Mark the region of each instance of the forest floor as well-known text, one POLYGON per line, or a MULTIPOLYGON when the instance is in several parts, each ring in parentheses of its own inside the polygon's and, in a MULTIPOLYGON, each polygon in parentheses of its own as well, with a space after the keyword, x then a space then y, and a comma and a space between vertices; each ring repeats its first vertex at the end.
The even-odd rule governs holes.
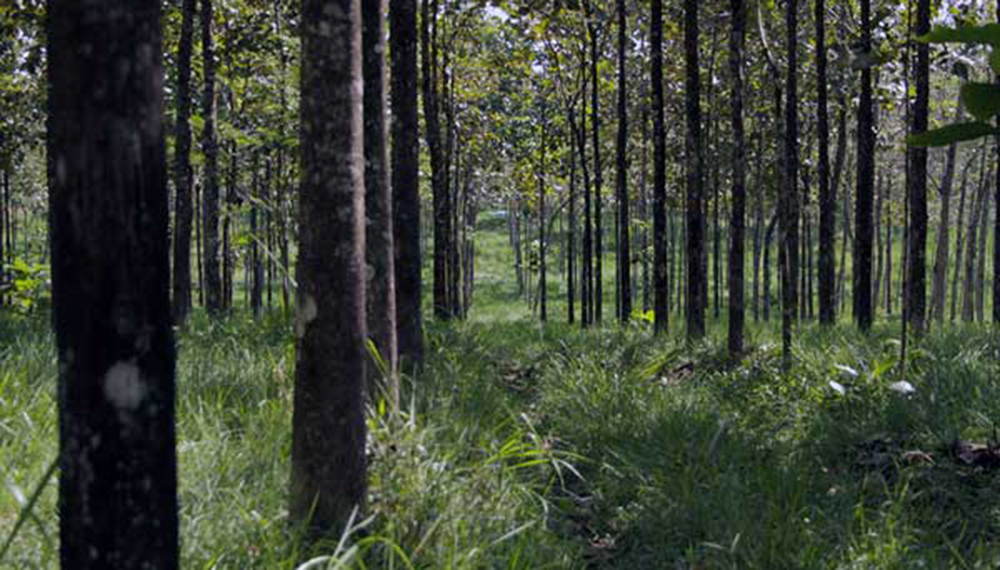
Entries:
MULTIPOLYGON (((480 231, 475 308, 466 323, 429 325, 429 363, 423 375, 406 383, 406 412, 390 419, 377 404, 370 412, 371 501, 353 542, 305 548, 286 523, 286 494, 289 469, 293 350, 288 318, 276 313, 256 323, 242 312, 214 324, 199 314, 179 336, 178 446, 184 568, 289 568, 315 554, 330 554, 354 567, 420 568, 882 568, 995 567, 1000 561, 1000 475, 992 448, 1000 412, 1000 338, 984 326, 943 327, 912 349, 906 379, 914 391, 900 390, 898 321, 882 320, 867 338, 845 324, 826 331, 806 323, 796 336, 793 372, 781 375, 776 326, 751 326, 748 355, 738 364, 725 360, 723 322, 714 324, 705 343, 686 347, 678 333, 654 340, 647 325, 603 326, 584 332, 564 324, 564 306, 554 301, 548 326, 539 325, 517 292, 502 222, 487 219, 480 231)), ((45 314, 0 317, 0 540, 6 540, 56 455, 55 359, 45 314)), ((58 536, 54 478, 46 485, 8 552, 0 551, 0 567, 55 568, 58 536)))

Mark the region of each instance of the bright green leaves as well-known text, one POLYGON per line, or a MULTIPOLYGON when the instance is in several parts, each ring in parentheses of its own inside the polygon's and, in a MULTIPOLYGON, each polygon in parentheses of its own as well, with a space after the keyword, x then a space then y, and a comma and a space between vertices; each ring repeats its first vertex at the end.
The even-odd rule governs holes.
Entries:
POLYGON ((975 139, 993 134, 998 134, 998 130, 990 124, 982 122, 967 122, 952 125, 909 136, 907 140, 909 145, 917 147, 934 147, 947 146, 951 144, 975 139))
MULTIPOLYGON (((939 147, 992 135, 1000 135, 1000 130, 988 122, 996 117, 1000 116, 1000 85, 989 83, 965 83, 961 91, 961 102, 977 121, 955 124, 913 135, 907 138, 908 145, 919 147, 939 147)), ((938 27, 917 40, 927 43, 958 43, 990 46, 989 63, 994 73, 1000 75, 1000 24, 961 26, 956 28, 938 27)))
POLYGON ((961 100, 966 109, 979 121, 986 121, 999 114, 1000 114, 1000 85, 994 84, 972 83, 966 83, 961 90, 961 100))
POLYGON ((918 38, 918 41, 926 43, 958 43, 1000 46, 1000 24, 989 24, 980 26, 962 26, 957 28, 937 27, 927 34, 918 38))

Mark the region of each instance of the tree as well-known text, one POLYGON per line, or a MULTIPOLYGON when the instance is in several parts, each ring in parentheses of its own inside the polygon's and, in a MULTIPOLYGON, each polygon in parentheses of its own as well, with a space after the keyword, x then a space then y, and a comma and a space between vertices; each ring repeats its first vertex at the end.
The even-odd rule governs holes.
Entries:
POLYGON ((444 151, 441 139, 437 78, 436 16, 437 12, 437 0, 423 0, 421 24, 421 59, 422 67, 421 88, 424 108, 425 136, 430 154, 433 202, 433 225, 434 241, 433 264, 433 303, 435 316, 440 319, 450 319, 450 305, 448 297, 448 275, 450 230, 449 191, 445 175, 446 167, 444 151), (435 31, 432 38, 432 23, 435 31))
POLYGON ((663 74, 663 9, 662 0, 651 0, 651 71, 653 118, 654 155, 653 206, 654 259, 653 263, 654 279, 654 326, 657 333, 667 333, 669 326, 669 295, 667 275, 666 196, 666 159, 663 74))
POLYGON ((216 131, 216 103, 215 80, 216 70, 213 33, 213 0, 201 0, 201 21, 204 83, 202 102, 202 112, 204 123, 202 134, 202 149, 205 157, 202 216, 203 257, 204 271, 205 299, 206 308, 211 314, 222 309, 222 284, 219 265, 219 194, 218 145, 216 131))
POLYGON ((393 206, 396 291, 397 335, 399 359, 407 367, 423 363, 423 321, 421 305, 422 286, 420 240, 419 153, 419 127, 417 89, 417 0, 393 0, 390 4, 391 36, 391 101, 393 118, 392 125, 392 186, 393 206))
POLYGON ((705 268, 702 260, 704 249, 704 228, 703 215, 701 122, 698 53, 699 49, 698 0, 684 0, 685 17, 684 30, 686 85, 686 111, 687 129, 686 138, 687 174, 686 178, 687 242, 687 292, 686 307, 687 337, 691 340, 701 339, 705 332, 704 300, 705 291, 702 286, 705 268))
MULTIPOLYGON (((993 258, 992 309, 992 320, 994 324, 1000 324, 1000 138, 998 136, 996 146, 996 158, 995 195, 994 202, 996 210, 994 217, 993 258)), ((1000 0, 996 2, 996 13, 997 21, 1000 22, 1000 0)), ((1000 72, 996 77, 997 82, 1000 82, 1000 72)), ((1000 127, 1000 118, 997 118, 997 123, 1000 127)))
POLYGON ((743 332, 745 315, 744 302, 745 233, 746 185, 746 147, 744 131, 743 104, 743 50, 745 39, 746 8, 742 0, 731 0, 732 26, 730 41, 730 65, 733 145, 732 204, 730 229, 729 276, 729 303, 728 348, 731 355, 737 356, 743 353, 743 332))
POLYGON ((783 366, 787 372, 791 364, 791 338, 798 307, 796 278, 798 274, 798 225, 799 221, 798 202, 798 131, 797 48, 798 0, 787 0, 786 11, 786 47, 787 51, 785 124, 784 141, 784 182, 782 187, 781 210, 782 251, 781 255, 782 315, 783 366))
POLYGON ((616 197, 618 204, 618 216, 619 236, 617 257, 620 301, 619 314, 621 322, 627 322, 632 310, 631 287, 631 251, 629 237, 630 221, 627 179, 628 162, 627 157, 628 135, 627 112, 626 71, 627 14, 625 0, 617 0, 618 24, 618 83, 617 106, 616 189, 616 197))
POLYGON ((290 518, 317 531, 341 532, 353 509, 363 504, 366 493, 365 423, 363 409, 366 372, 364 168, 362 95, 357 86, 362 82, 361 2, 357 0, 302 0, 301 141, 301 186, 299 198, 299 259, 297 267, 296 364, 293 415, 291 494, 290 518))
MULTIPOLYGON (((397 355, 395 278, 392 205, 392 194, 388 179, 389 157, 385 92, 385 55, 386 51, 385 24, 386 0, 368 0, 363 6, 363 42, 365 175, 366 261, 371 270, 367 282, 366 296, 368 332, 386 365, 389 376, 386 396, 394 408, 398 409, 398 387, 394 381, 397 355)), ((378 372, 376 366, 371 368, 373 378, 378 372)), ((377 395, 373 393, 369 396, 374 400, 377 395)))
POLYGON ((594 206, 593 221, 595 237, 593 247, 594 265, 592 281, 594 302, 592 318, 594 322, 600 323, 602 319, 603 297, 603 234, 601 193, 603 182, 600 136, 601 125, 599 99, 599 51, 598 47, 600 30, 591 0, 587 0, 585 4, 590 43, 591 91, 591 117, 594 179, 593 190, 593 202, 594 206))
POLYGON ((817 95, 818 177, 820 213, 820 235, 818 273, 819 317, 821 324, 832 325, 836 318, 836 270, 835 263, 836 201, 836 187, 831 188, 829 169, 829 132, 826 37, 825 30, 826 9, 825 0, 815 0, 817 95))
POLYGON ((108 0, 97 2, 50 0, 47 5, 49 106, 48 139, 53 318, 58 353, 60 554, 63 568, 176 568, 178 564, 178 527, 174 420, 175 350, 171 324, 167 181, 162 117, 163 83, 161 14, 158 0, 108 0))
POLYGON ((184 0, 180 41, 178 50, 177 73, 177 119, 175 129, 174 175, 175 199, 175 221, 173 239, 173 315, 176 322, 183 323, 191 307, 191 239, 193 208, 192 196, 193 176, 190 161, 191 135, 190 120, 191 97, 190 90, 194 19, 196 0, 184 0))
MULTIPOLYGON (((908 227, 907 260, 906 307, 904 312, 907 322, 918 335, 925 331, 926 279, 927 204, 927 174, 928 152, 926 148, 908 147, 907 195, 909 214, 908 227)), ((929 106, 929 82, 930 72, 928 44, 921 42, 917 44, 916 83, 916 99, 912 114, 911 133, 923 133, 928 129, 929 106)), ((918 0, 916 31, 918 37, 930 32, 930 0, 918 0)))
POLYGON ((867 57, 861 71, 861 89, 858 112, 857 151, 857 189, 855 203, 855 240, 853 268, 853 312, 855 320, 862 331, 869 331, 873 320, 872 288, 873 216, 875 157, 875 141, 872 93, 871 53, 872 49, 871 0, 861 0, 861 52, 867 57))

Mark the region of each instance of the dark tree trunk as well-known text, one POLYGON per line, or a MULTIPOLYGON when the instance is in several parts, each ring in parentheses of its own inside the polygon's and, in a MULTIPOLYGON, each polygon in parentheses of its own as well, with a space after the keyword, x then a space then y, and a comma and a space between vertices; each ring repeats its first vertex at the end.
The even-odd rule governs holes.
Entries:
POLYGON ((591 212, 591 188, 586 151, 586 129, 585 112, 581 117, 579 124, 573 120, 573 109, 571 111, 570 123, 577 141, 584 186, 584 219, 582 276, 581 297, 581 324, 584 328, 594 323, 593 278, 593 236, 591 212))
POLYGON ((209 313, 218 313, 222 308, 222 287, 219 258, 219 194, 218 149, 216 130, 216 110, 215 75, 216 69, 213 42, 213 0, 201 0, 201 25, 202 37, 204 88, 202 102, 202 114, 204 121, 204 127, 202 133, 202 148, 204 156, 204 179, 202 216, 203 256, 205 296, 205 306, 209 313))
POLYGON ((369 366, 369 400, 377 402, 379 394, 374 393, 379 381, 384 381, 385 397, 394 411, 399 409, 399 397, 395 374, 397 355, 395 271, 394 257, 392 195, 388 175, 389 162, 388 129, 385 88, 386 72, 385 66, 386 42, 385 31, 387 0, 366 0, 363 4, 363 42, 365 178, 366 262, 369 269, 366 286, 366 311, 368 332, 386 367, 384 379, 377 366, 369 366))
POLYGON ((602 319, 603 307, 603 240, 602 205, 601 193, 603 182, 600 148, 600 130, 601 126, 599 102, 598 49, 598 39, 599 29, 593 19, 592 9, 589 0, 586 5, 588 10, 588 23, 590 35, 591 94, 592 134, 594 181, 593 193, 595 238, 594 249, 595 262, 593 282, 594 308, 593 317, 595 322, 600 323, 602 319))
MULTIPOLYGON (((875 270, 873 274, 873 312, 877 313, 877 309, 880 297, 885 260, 882 235, 883 206, 886 195, 885 174, 877 175, 874 221, 873 225, 875 242, 874 246, 875 256, 875 270)), ((887 281, 891 281, 891 274, 889 272, 887 281)), ((886 239, 891 242, 890 236, 887 234, 886 239)), ((887 247, 892 247, 890 243, 887 247)), ((887 286, 887 290, 892 288, 887 286)))
POLYGON ((704 251, 704 229, 703 212, 701 123, 699 61, 698 0, 684 0, 685 15, 684 32, 686 75, 686 109, 687 125, 686 142, 687 194, 686 198, 687 220, 687 291, 686 308, 687 336, 689 340, 697 340, 704 336, 705 330, 703 274, 705 268, 702 260, 704 251))
POLYGON ((632 309, 632 300, 630 230, 629 200, 627 182, 627 173, 628 167, 627 152, 628 138, 626 76, 627 16, 625 0, 617 0, 618 22, 618 72, 616 170, 616 190, 618 206, 618 249, 616 258, 618 267, 620 297, 619 318, 622 323, 628 322, 632 309))
MULTIPOLYGON (((993 246, 993 272, 992 295, 992 320, 994 324, 1000 325, 1000 136, 995 140, 996 166, 994 205, 995 203, 993 246)), ((997 21, 1000 22, 1000 0, 997 0, 996 7, 997 21)), ((1000 73, 996 79, 1000 83, 1000 73)))
MULTIPOLYGON (((570 148, 569 155, 570 167, 569 178, 568 229, 566 241, 567 257, 567 288, 566 292, 567 298, 567 322, 572 325, 575 321, 575 310, 576 284, 575 280, 576 264, 576 191, 576 154, 573 148, 572 134, 570 134, 571 139, 569 143, 570 148)), ((569 116, 570 128, 573 129, 572 123, 575 119, 571 110, 569 116)))
POLYGON ((943 324, 946 292, 946 277, 949 260, 949 252, 951 216, 951 197, 955 171, 955 164, 957 156, 957 144, 953 144, 948 147, 943 175, 938 190, 940 201, 940 221, 937 232, 933 282, 929 320, 933 319, 939 324, 943 324))
POLYGON ((545 107, 543 102, 540 109, 541 115, 541 126, 540 163, 537 174, 539 209, 538 223, 539 239, 539 287, 540 321, 544 323, 547 319, 547 268, 546 255, 547 251, 546 232, 546 204, 545 200, 546 190, 545 178, 546 160, 546 149, 547 141, 545 107))
POLYGON ((787 0, 786 18, 787 36, 787 67, 785 120, 784 175, 781 224, 783 245, 782 278, 783 317, 782 324, 783 366, 786 371, 791 367, 791 346, 792 334, 798 308, 796 278, 798 274, 798 134, 797 63, 797 14, 798 0, 787 0))
MULTIPOLYGON (((858 113, 857 174, 857 189, 855 201, 855 241, 853 271, 853 312, 856 323, 862 331, 869 331, 873 320, 872 287, 873 221, 875 132, 873 128, 872 73, 870 66, 866 65, 861 72, 861 92, 858 113)), ((861 52, 867 55, 872 51, 871 9, 871 0, 861 0, 861 52)))
MULTIPOLYGON (((827 58, 825 32, 825 0, 815 0, 817 93, 818 169, 820 214, 818 275, 819 315, 820 322, 825 325, 834 324, 836 317, 836 285, 835 246, 836 220, 836 185, 831 189, 829 171, 829 129, 827 85, 827 58)), ((838 160, 843 160, 838 146, 838 160)))
POLYGON ((989 230, 989 205, 991 201, 992 191, 991 193, 988 188, 983 192, 984 200, 979 228, 979 240, 977 264, 975 283, 975 309, 976 319, 980 322, 985 322, 985 267, 987 238, 989 230))
POLYGON ((977 250, 977 233, 984 208, 987 180, 987 157, 989 153, 988 145, 984 142, 978 185, 974 202, 969 214, 968 228, 965 241, 966 252, 965 257, 965 276, 963 284, 962 305, 962 317, 964 322, 972 322, 974 318, 974 285, 977 250))
POLYGON ((58 353, 60 561, 63 568, 173 569, 178 567, 178 515, 174 415, 175 348, 171 324, 167 174, 163 127, 163 54, 160 3, 156 0, 88 2, 50 0, 47 4, 49 206, 52 253, 53 325, 58 353))
POLYGON ((654 245, 653 274, 655 332, 666 333, 669 328, 670 298, 668 284, 668 271, 666 223, 666 154, 663 75, 663 31, 662 27, 663 9, 662 0, 652 0, 651 41, 651 60, 654 150, 653 203, 653 239, 654 245))
MULTIPOLYGON (((960 187, 960 197, 958 214, 956 220, 955 264, 953 270, 951 293, 950 315, 949 317, 950 323, 954 321, 956 317, 958 294, 958 285, 963 256, 963 246, 965 233, 962 227, 965 209, 969 170, 973 167, 978 154, 974 153, 972 158, 967 161, 963 170, 962 179, 960 187)), ((985 151, 985 147, 981 150, 985 151)))
POLYGON ((366 493, 366 472, 364 398, 366 364, 363 104, 358 84, 362 82, 361 2, 357 0, 302 0, 301 140, 300 241, 297 270, 296 369, 293 410, 291 497, 290 518, 320 533, 340 534, 353 509, 363 505, 366 493))
POLYGON ((182 25, 177 60, 177 116, 175 128, 175 150, 173 167, 175 194, 175 221, 173 239, 173 314, 175 322, 183 324, 191 307, 191 240, 193 211, 192 194, 193 176, 190 163, 191 137, 190 119, 191 101, 190 87, 193 44, 194 17, 196 9, 196 0, 182 0, 182 25))
POLYGON ((254 151, 251 165, 252 175, 250 210, 250 267, 252 268, 250 304, 254 317, 259 318, 262 312, 263 303, 264 265, 262 251, 262 234, 259 214, 261 197, 261 188, 259 170, 259 151, 254 151))
POLYGON ((393 238, 395 274, 398 350, 400 362, 407 371, 422 364, 424 356, 423 321, 421 305, 422 281, 419 180, 419 129, 417 85, 417 0, 393 0, 390 4, 391 31, 390 35, 392 124, 392 173, 391 190, 393 198, 392 211, 394 230, 393 238))
POLYGON ((436 0, 423 0, 421 26, 422 95, 423 99, 425 127, 425 135, 430 155, 433 201, 434 239, 433 266, 433 303, 435 317, 446 320, 450 318, 450 305, 448 300, 449 230, 450 213, 448 209, 448 189, 445 178, 445 157, 442 143, 437 92, 436 65, 437 50, 431 35, 431 26, 436 26, 437 4, 436 0))
POLYGON ((763 262, 763 317, 765 322, 770 322, 772 301, 771 290, 771 257, 772 245, 774 234, 780 215, 780 206, 775 208, 775 213, 768 224, 765 232, 763 262))
MULTIPOLYGON (((909 156, 907 178, 907 195, 909 215, 907 249, 908 279, 906 285, 906 305, 905 316, 914 333, 920 335, 925 331, 926 294, 927 190, 928 149, 909 146, 907 152, 909 156)), ((916 45, 917 52, 916 75, 916 99, 912 116, 911 134, 921 133, 927 131, 929 112, 929 44, 919 41, 916 45)), ((930 0, 917 0, 917 11, 916 36, 922 36, 930 31, 930 0)))
POLYGON ((744 345, 743 334, 745 313, 744 304, 745 231, 746 175, 746 155, 743 110, 743 48, 745 40, 746 9, 742 0, 731 0, 732 26, 730 44, 730 64, 733 148, 732 179, 732 212, 730 226, 729 277, 729 302, 728 347, 730 354, 735 357, 742 354, 744 345))

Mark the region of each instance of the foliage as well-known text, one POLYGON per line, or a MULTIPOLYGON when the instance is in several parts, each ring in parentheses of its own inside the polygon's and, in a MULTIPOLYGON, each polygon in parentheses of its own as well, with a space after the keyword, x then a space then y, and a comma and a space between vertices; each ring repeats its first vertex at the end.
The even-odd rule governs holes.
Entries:
POLYGON ((0 295, 8 295, 12 301, 13 307, 22 313, 29 313, 41 306, 47 306, 50 300, 51 288, 48 264, 34 263, 30 265, 20 258, 15 258, 12 263, 7 265, 2 275, 6 278, 7 282, 0 282, 0 295))

